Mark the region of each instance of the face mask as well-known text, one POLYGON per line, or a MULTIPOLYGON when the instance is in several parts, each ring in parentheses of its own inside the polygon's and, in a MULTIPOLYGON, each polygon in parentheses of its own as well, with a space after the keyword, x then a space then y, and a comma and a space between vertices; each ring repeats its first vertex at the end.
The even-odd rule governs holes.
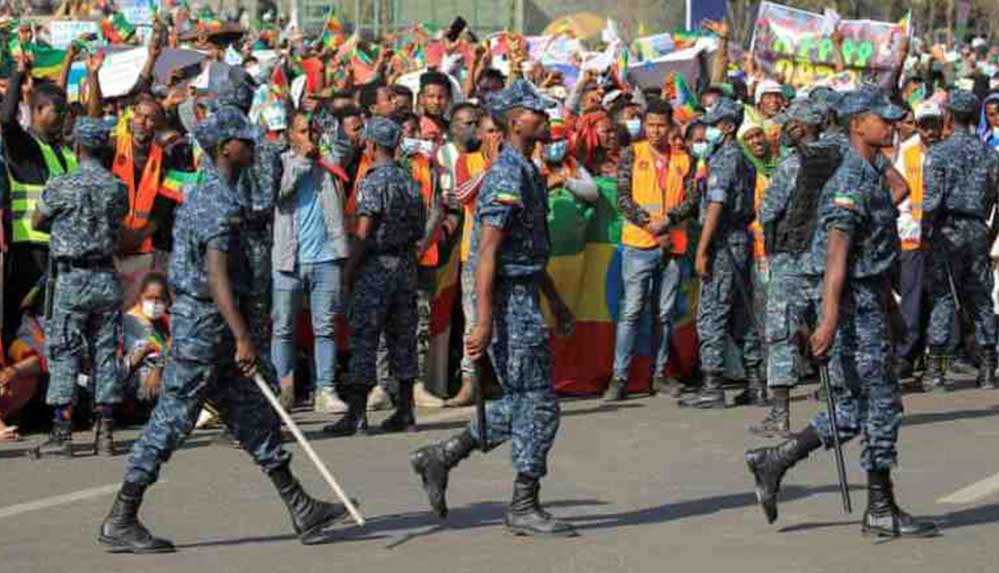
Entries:
POLYGON ((640 136, 641 132, 642 124, 641 119, 631 119, 624 122, 626 128, 631 138, 636 138, 640 136))
POLYGON ((703 142, 697 142, 693 143, 691 147, 691 151, 694 156, 699 159, 704 159, 709 155, 710 151, 710 144, 705 141, 703 142))
POLYGON ((116 128, 118 119, 116 115, 110 114, 104 116, 103 119, 104 123, 110 128, 116 128))
POLYGON ((550 143, 544 147, 546 161, 550 163, 561 163, 565 158, 568 151, 568 140, 560 140, 550 143))
POLYGON ((156 320, 162 317, 166 311, 166 305, 161 302, 152 300, 142 301, 142 312, 149 320, 156 320))
POLYGON ((706 137, 709 143, 713 144, 717 144, 723 139, 724 135, 720 129, 714 126, 711 126, 706 129, 706 137))

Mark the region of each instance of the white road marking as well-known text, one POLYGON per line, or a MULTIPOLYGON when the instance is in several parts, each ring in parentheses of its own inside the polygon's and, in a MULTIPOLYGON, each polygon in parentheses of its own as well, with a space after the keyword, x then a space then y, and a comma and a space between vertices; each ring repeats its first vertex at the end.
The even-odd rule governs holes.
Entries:
MULTIPOLYGON (((121 483, 116 483, 77 491, 69 493, 40 499, 0 508, 0 519, 20 514, 54 507, 74 502, 116 493, 120 487, 121 483)), ((159 483, 167 481, 161 479, 159 483)))
POLYGON ((974 483, 954 492, 949 495, 939 499, 937 503, 948 504, 965 504, 975 502, 999 494, 999 473, 974 483))

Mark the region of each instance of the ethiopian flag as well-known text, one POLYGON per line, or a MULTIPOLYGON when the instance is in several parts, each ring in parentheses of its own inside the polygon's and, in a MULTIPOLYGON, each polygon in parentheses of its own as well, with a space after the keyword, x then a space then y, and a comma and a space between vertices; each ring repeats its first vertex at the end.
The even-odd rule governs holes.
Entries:
MULTIPOLYGON (((616 327, 623 291, 621 232, 623 220, 617 208, 616 180, 596 178, 601 196, 593 206, 577 201, 568 191, 556 191, 549 195, 549 231, 552 249, 548 269, 562 298, 576 316, 575 333, 567 339, 552 338, 555 386, 560 394, 595 394, 604 390, 612 374, 616 327)), ((688 376, 695 370, 697 363, 695 312, 698 293, 691 263, 686 259, 682 265, 682 277, 671 339, 670 372, 677 376, 688 376)), ((651 316, 645 316, 641 328, 628 387, 633 391, 647 390, 651 378, 652 343, 655 335, 651 316)))
POLYGON ((184 202, 184 191, 185 187, 198 183, 200 180, 199 172, 192 172, 176 170, 171 169, 166 172, 160 189, 159 194, 178 203, 184 202))
POLYGON ((323 31, 320 38, 320 43, 323 48, 332 49, 336 49, 344 42, 345 38, 344 30, 341 22, 337 14, 336 5, 330 5, 323 31))
POLYGON ((115 12, 100 22, 100 27, 103 37, 111 44, 119 44, 126 43, 136 34, 136 28, 125 17, 121 12, 115 12))
POLYGON ((36 78, 57 81, 66 55, 66 50, 55 49, 50 47, 38 44, 33 44, 29 46, 29 50, 33 57, 33 63, 31 69, 31 75, 36 78))

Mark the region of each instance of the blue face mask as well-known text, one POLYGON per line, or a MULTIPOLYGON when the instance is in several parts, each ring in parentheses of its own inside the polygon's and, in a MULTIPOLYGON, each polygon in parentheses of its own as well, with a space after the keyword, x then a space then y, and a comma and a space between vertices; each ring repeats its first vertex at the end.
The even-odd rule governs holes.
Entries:
POLYGON ((705 141, 703 142, 697 142, 693 143, 691 147, 691 151, 694 156, 699 159, 705 159, 710 154, 711 146, 712 145, 705 141))
POLYGON ((568 140, 558 140, 546 145, 544 148, 545 160, 550 163, 561 163, 565 158, 568 151, 568 140))
POLYGON ((636 118, 634 119, 626 120, 624 124, 631 138, 634 139, 639 137, 641 133, 642 125, 641 119, 636 118))
POLYGON ((718 143, 723 139, 724 135, 721 130, 713 126, 709 126, 706 130, 706 137, 709 143, 713 144, 713 145, 718 143))

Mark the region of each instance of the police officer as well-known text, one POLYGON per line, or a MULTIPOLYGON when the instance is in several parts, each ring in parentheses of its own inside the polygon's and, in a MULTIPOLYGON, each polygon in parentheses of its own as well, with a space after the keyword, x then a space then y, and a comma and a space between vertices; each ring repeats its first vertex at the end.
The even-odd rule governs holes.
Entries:
POLYGON ((809 341, 814 356, 828 357, 839 428, 832 427, 826 411, 815 417, 810 425, 776 447, 762 448, 746 452, 747 464, 756 481, 757 496, 769 523, 777 518, 777 497, 781 480, 788 469, 823 444, 830 448, 833 442, 832 432, 838 432, 843 443, 862 432, 864 436, 861 464, 868 474, 868 505, 863 518, 862 533, 882 537, 927 537, 938 533, 934 523, 919 521, 897 507, 889 471, 897 459, 896 442, 902 414, 901 394, 893 371, 884 300, 887 274, 898 254, 897 211, 883 173, 875 167, 877 155, 892 143, 892 124, 905 114, 876 91, 860 90, 846 94, 840 106, 840 116, 849 119, 851 145, 834 175, 823 188, 809 262, 815 273, 822 273, 820 319, 809 341))
POLYGON ((239 311, 238 297, 247 292, 247 257, 242 226, 243 211, 236 186, 242 172, 252 166, 256 132, 240 109, 224 106, 199 125, 195 135, 211 158, 201 164, 200 182, 192 187, 177 213, 170 273, 177 299, 172 308, 173 348, 163 376, 163 390, 149 422, 130 454, 123 483, 110 512, 100 528, 99 540, 113 552, 150 553, 174 551, 171 542, 154 537, 136 517, 146 488, 156 482, 160 467, 186 439, 206 398, 219 406, 222 418, 243 447, 268 474, 288 508, 294 530, 304 544, 345 514, 344 506, 313 500, 302 488, 290 471, 290 455, 283 449, 277 419, 257 387, 245 378, 254 375, 258 354, 252 342, 246 319, 239 311))
POLYGON ((508 88, 490 96, 487 106, 506 135, 507 144, 486 176, 476 205, 471 264, 475 265, 477 322, 466 344, 468 355, 477 362, 483 360, 487 347, 498 379, 504 391, 503 397, 486 408, 486 444, 479 444, 477 422, 448 440, 416 450, 409 459, 416 473, 420 475, 433 510, 442 518, 447 514, 445 495, 449 471, 478 445, 485 452, 511 439, 513 464, 517 472, 512 500, 505 519, 507 528, 518 535, 574 536, 575 528, 542 510, 539 501, 539 481, 547 472, 547 456, 559 427, 559 407, 553 384, 547 329, 540 307, 540 291, 544 291, 564 333, 571 327, 572 316, 559 297, 546 270, 549 253, 546 185, 531 157, 537 143, 547 138, 547 103, 528 82, 518 79, 508 88))
POLYGON ((109 129, 102 120, 78 118, 73 131, 79 171, 55 177, 47 183, 33 215, 33 227, 40 231, 51 228, 50 247, 56 273, 53 307, 46 324, 47 354, 50 378, 46 401, 53 409, 53 426, 49 439, 28 452, 34 458, 72 456, 72 410, 78 378, 89 363, 96 390, 95 454, 114 455, 112 407, 121 401, 123 379, 117 356, 122 336, 122 293, 112 260, 122 221, 128 210, 128 193, 123 184, 100 165, 100 152, 107 146, 109 129))
POLYGON ((768 437, 788 435, 790 427, 789 393, 802 377, 803 363, 797 335, 802 328, 810 328, 814 323, 817 310, 812 295, 820 278, 808 272, 807 264, 815 222, 816 204, 825 183, 839 164, 841 154, 839 144, 818 143, 820 126, 825 121, 825 113, 821 106, 806 99, 797 99, 774 120, 783 127, 782 136, 790 147, 790 152, 780 163, 774 173, 759 210, 759 220, 764 228, 767 255, 771 263, 771 279, 768 285, 765 332, 767 347, 767 383, 772 395, 771 410, 760 424, 750 427, 750 433, 768 437))
POLYGON ((930 294, 932 305, 927 336, 929 349, 927 371, 931 389, 947 389, 946 358, 956 349, 955 330, 957 304, 965 305, 975 326, 976 340, 980 350, 978 384, 996 387, 996 326, 992 297, 993 279, 989 256, 990 238, 987 218, 992 211, 999 186, 999 157, 975 135, 972 129, 979 117, 980 101, 970 91, 958 90, 951 93, 946 104, 945 131, 953 132, 950 138, 930 148, 925 160, 923 218, 930 227, 930 294))
POLYGON ((702 118, 702 122, 719 129, 723 135, 721 145, 709 159, 709 175, 706 192, 701 196, 701 214, 702 228, 695 261, 695 270, 702 279, 697 317, 697 327, 704 384, 698 394, 682 401, 680 405, 701 408, 724 408, 726 404, 722 383, 725 367, 726 338, 730 335, 741 348, 749 389, 741 401, 761 405, 765 402, 765 389, 760 370, 762 360, 759 336, 754 327, 750 270, 751 240, 747 225, 755 218, 754 205, 755 171, 736 140, 736 133, 743 119, 743 105, 723 96, 702 118))
POLYGON ((385 332, 391 371, 400 384, 396 412, 382 423, 383 431, 396 432, 412 429, 415 425, 413 410, 413 386, 418 373, 417 350, 417 253, 426 223, 426 212, 420 191, 410 172, 395 161, 395 152, 401 137, 400 127, 389 119, 376 117, 369 120, 364 130, 365 148, 374 161, 358 188, 356 242, 345 269, 345 284, 352 293, 350 302, 351 352, 350 374, 339 392, 349 407, 347 414, 334 424, 325 427, 322 431, 338 436, 348 436, 367 429, 366 413, 368 392, 376 379, 376 361, 380 334, 385 332))

